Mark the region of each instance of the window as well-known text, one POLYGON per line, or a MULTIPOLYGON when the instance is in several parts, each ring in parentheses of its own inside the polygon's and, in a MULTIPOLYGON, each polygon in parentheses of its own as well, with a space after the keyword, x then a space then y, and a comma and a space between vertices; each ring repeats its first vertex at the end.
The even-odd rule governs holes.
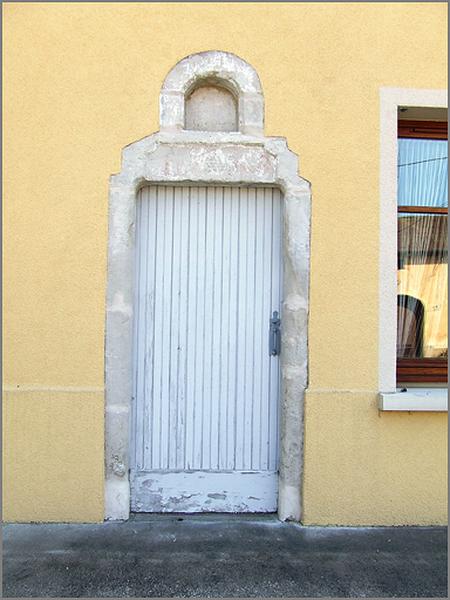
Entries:
POLYGON ((447 244, 448 182, 447 122, 406 120, 398 120, 398 187, 397 194, 398 216, 397 323, 397 383, 434 383, 447 381, 448 338, 447 333, 447 305, 448 255, 447 244))

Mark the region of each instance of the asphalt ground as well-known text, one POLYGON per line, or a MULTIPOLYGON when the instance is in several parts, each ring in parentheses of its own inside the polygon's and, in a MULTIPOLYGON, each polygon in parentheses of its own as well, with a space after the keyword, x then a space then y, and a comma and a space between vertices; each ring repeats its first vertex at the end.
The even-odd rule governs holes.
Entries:
POLYGON ((306 527, 291 523, 281 523, 273 516, 187 515, 135 515, 128 522, 93 524, 8 524, 3 526, 3 593, 4 597, 240 597, 447 597, 447 529, 443 527, 372 527, 368 528, 306 527))

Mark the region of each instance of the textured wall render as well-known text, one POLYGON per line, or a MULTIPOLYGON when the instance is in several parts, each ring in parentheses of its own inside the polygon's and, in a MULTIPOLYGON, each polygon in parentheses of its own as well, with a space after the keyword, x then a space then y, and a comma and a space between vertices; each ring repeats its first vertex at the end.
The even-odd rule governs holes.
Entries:
POLYGON ((3 460, 4 469, 3 488, 3 518, 7 521, 103 521, 103 484, 104 474, 103 463, 97 458, 103 456, 103 391, 83 391, 74 389, 70 391, 66 390, 46 390, 6 391, 4 395, 3 413, 5 430, 3 460))
POLYGON ((366 525, 404 525, 408 524, 427 525, 445 524, 447 520, 447 413, 382 413, 377 411, 377 395, 363 392, 326 392, 306 392, 305 411, 305 449, 303 522, 307 524, 366 525))

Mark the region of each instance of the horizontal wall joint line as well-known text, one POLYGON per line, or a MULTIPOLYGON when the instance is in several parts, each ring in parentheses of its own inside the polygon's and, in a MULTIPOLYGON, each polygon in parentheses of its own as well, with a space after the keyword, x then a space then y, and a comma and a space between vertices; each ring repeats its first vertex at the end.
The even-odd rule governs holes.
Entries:
POLYGON ((337 388, 308 388, 304 391, 308 394, 344 394, 342 393, 349 394, 373 394, 375 395, 379 393, 379 390, 373 389, 359 389, 337 388))
POLYGON ((50 386, 28 385, 23 385, 18 384, 14 385, 5 385, 3 388, 4 392, 13 393, 39 392, 52 393, 104 393, 105 389, 104 387, 96 386, 50 386))

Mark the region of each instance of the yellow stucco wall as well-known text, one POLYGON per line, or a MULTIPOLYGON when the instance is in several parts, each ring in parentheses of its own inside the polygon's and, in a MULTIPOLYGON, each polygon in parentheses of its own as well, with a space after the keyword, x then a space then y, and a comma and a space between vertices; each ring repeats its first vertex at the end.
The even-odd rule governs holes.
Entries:
POLYGON ((312 392, 307 393, 305 428, 304 522, 310 524, 362 525, 403 524, 416 524, 425 525, 446 523, 447 514, 447 495, 446 484, 447 462, 447 442, 446 415, 427 413, 385 413, 377 411, 377 395, 364 392, 312 392))
POLYGON ((39 390, 31 389, 5 392, 3 407, 5 433, 4 444, 4 516, 5 520, 62 521, 95 521, 103 519, 103 392, 95 391, 39 390))
POLYGON ((446 5, 437 3, 303 4, 5 3, 4 8, 4 270, 4 380, 11 390, 4 404, 4 518, 12 520, 100 520, 103 514, 103 464, 104 306, 106 274, 108 176, 120 169, 120 149, 158 129, 158 93, 165 75, 176 62, 190 53, 212 49, 231 51, 249 62, 260 75, 266 102, 266 135, 286 135, 291 149, 300 155, 300 173, 313 183, 310 344, 310 388, 306 401, 304 499, 305 523, 443 523, 446 517, 446 414, 379 415, 374 404, 377 390, 379 149, 379 87, 446 88, 446 5))

